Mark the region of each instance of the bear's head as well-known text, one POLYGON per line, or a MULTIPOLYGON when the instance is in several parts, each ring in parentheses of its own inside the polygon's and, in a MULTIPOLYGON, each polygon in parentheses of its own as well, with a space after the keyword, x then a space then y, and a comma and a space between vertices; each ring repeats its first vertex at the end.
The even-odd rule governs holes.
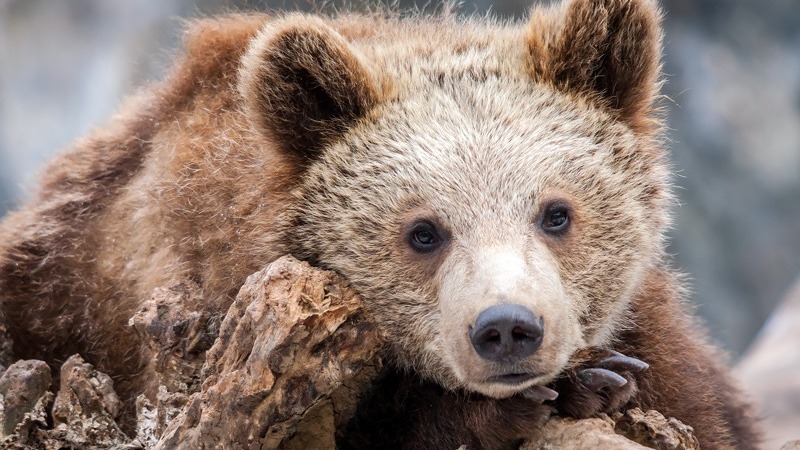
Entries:
POLYGON ((560 7, 535 9, 526 25, 503 25, 442 17, 426 20, 343 17, 329 22, 296 14, 269 23, 253 41, 243 61, 239 87, 251 125, 274 146, 302 167, 284 235, 296 256, 341 273, 361 295, 385 333, 395 364, 447 385, 501 398, 553 379, 569 365, 571 356, 580 349, 607 344, 626 323, 626 313, 648 269, 660 261, 670 200, 668 168, 658 142, 659 123, 653 105, 659 87, 660 32, 658 7, 649 0, 575 0, 560 7))

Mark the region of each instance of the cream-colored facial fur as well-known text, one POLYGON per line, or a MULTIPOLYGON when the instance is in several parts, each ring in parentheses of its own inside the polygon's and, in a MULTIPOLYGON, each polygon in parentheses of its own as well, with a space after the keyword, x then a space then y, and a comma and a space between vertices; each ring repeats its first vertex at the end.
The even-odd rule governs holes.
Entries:
POLYGON ((369 306, 385 328, 400 363, 453 387, 461 386, 490 395, 504 396, 536 383, 546 383, 563 370, 573 352, 585 346, 604 344, 623 320, 622 315, 644 269, 657 260, 661 217, 652 215, 641 199, 648 187, 659 183, 653 168, 630 174, 615 164, 614 151, 636 152, 634 135, 594 110, 588 115, 572 105, 569 98, 523 79, 516 82, 465 77, 421 86, 401 102, 378 107, 380 120, 355 131, 309 169, 307 185, 298 191, 298 212, 308 224, 299 227, 298 241, 309 258, 343 273, 366 298, 369 306), (481 361, 470 346, 466 331, 483 308, 506 301, 524 305, 545 319, 543 346, 515 370, 542 374, 525 385, 501 386, 484 382, 499 369, 481 361), (442 224, 452 236, 441 262, 432 269, 409 249, 402 235, 404 220, 415 209, 442 224), (544 235, 536 224, 542 205, 556 197, 574 204, 573 233, 560 240, 544 235), (511 112, 503 106, 510 102, 520 106, 511 112))
MULTIPOLYGON (((292 252, 340 272, 361 292, 392 343, 395 361, 452 387, 461 387, 495 396, 507 396, 531 385, 549 382, 566 367, 572 354, 585 346, 606 344, 624 321, 625 310, 645 270, 658 260, 665 218, 666 170, 651 141, 636 135, 626 123, 584 97, 538 82, 527 72, 530 53, 526 41, 526 26, 476 31, 475 35, 439 39, 452 44, 420 53, 408 38, 399 46, 366 46, 375 36, 350 43, 353 53, 384 71, 365 70, 374 86, 387 86, 380 101, 311 161, 303 182, 294 192, 292 252), (479 359, 466 334, 480 312, 491 305, 509 302, 526 306, 544 319, 545 333, 541 349, 514 367, 499 367, 479 359), (437 221, 447 230, 451 240, 438 258, 414 254, 402 233, 408 221, 421 217, 437 221), (573 207, 572 230, 562 238, 547 236, 536 224, 543 207, 552 200, 566 201, 573 207), (486 382, 489 376, 511 372, 537 373, 537 377, 519 386, 486 382)), ((408 36, 417 36, 422 47, 427 30, 422 26, 408 30, 408 36)))

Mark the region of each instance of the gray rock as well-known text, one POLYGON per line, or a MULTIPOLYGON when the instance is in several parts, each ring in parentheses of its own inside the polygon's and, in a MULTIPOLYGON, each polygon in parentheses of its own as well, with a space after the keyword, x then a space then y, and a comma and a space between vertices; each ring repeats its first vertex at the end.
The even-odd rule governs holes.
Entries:
POLYGON ((0 439, 14 434, 17 427, 23 420, 26 414, 30 413, 36 405, 47 393, 51 383, 51 376, 50 369, 45 362, 35 360, 21 360, 11 365, 0 377, 0 417, 0 439))
POLYGON ((753 396, 759 407, 766 438, 764 450, 781 448, 781 444, 791 439, 800 439, 800 352, 797 347, 800 342, 800 279, 796 284, 770 318, 752 346, 737 366, 737 374, 746 388, 753 396))

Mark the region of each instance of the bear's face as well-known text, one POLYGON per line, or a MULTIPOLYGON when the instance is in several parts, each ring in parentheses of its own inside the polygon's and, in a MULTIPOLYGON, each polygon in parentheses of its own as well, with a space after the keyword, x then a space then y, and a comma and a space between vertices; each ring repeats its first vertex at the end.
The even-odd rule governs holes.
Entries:
MULTIPOLYGON (((625 322, 624 314, 646 268, 659 258, 668 197, 666 169, 649 135, 637 128, 643 120, 622 95, 642 95, 640 85, 618 94, 616 82, 604 90, 572 90, 581 83, 580 73, 563 84, 547 78, 547 70, 531 73, 529 58, 538 51, 548 51, 555 62, 558 51, 535 47, 536 40, 522 31, 474 48, 470 57, 460 51, 438 48, 434 56, 385 51, 383 63, 367 49, 359 50, 326 25, 312 19, 292 18, 282 27, 272 26, 255 42, 241 78, 244 98, 268 97, 271 107, 285 107, 279 116, 251 104, 249 114, 269 118, 261 125, 272 141, 290 141, 285 150, 299 154, 307 167, 295 191, 286 238, 295 255, 339 272, 358 290, 389 342, 395 363, 453 388, 459 387, 500 398, 555 378, 580 348, 604 345, 625 322), (288 94, 259 91, 247 83, 255 79, 262 88, 266 78, 272 86, 289 81, 288 94), (304 105, 294 120, 290 97, 304 105), (294 56, 285 62, 275 62, 275 54, 294 56), (306 121, 303 130, 289 129, 297 121, 306 121), (303 133, 301 145, 292 140, 292 134, 303 133), (304 58, 318 68, 298 65, 304 58)), ((570 15, 592 3, 575 1, 565 19, 557 14, 546 20, 566 20, 559 30, 570 31, 570 15)))
POLYGON ((376 109, 375 119, 324 154, 308 171, 297 211, 303 223, 297 231, 298 253, 344 275, 363 296, 402 364, 440 379, 449 386, 461 386, 490 395, 504 396, 531 384, 548 381, 562 370, 575 349, 607 342, 644 270, 658 252, 659 231, 646 202, 646 188, 657 183, 645 167, 631 172, 614 153, 635 153, 636 142, 629 130, 575 107, 563 95, 497 79, 492 81, 461 80, 376 109), (543 322, 541 346, 529 356, 505 363, 479 356, 469 335, 482 312, 499 304, 521 305, 543 322))

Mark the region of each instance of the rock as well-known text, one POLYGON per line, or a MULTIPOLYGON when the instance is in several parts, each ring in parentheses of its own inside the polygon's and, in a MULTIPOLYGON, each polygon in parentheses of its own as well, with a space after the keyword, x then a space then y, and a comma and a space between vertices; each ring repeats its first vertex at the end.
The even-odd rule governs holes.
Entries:
POLYGON ((617 413, 613 418, 603 414, 599 417, 579 420, 570 418, 553 417, 545 425, 542 439, 537 442, 527 442, 519 450, 549 450, 567 448, 573 450, 642 450, 647 449, 670 450, 699 450, 699 445, 693 434, 692 428, 673 418, 667 419, 656 411, 643 412, 640 408, 634 408, 623 413, 617 413))
POLYGON ((169 392, 193 393, 199 389, 200 371, 205 361, 205 353, 213 344, 217 336, 221 315, 209 312, 199 286, 189 281, 166 288, 156 289, 149 301, 145 302, 129 322, 153 353, 153 361, 159 382, 169 392))
POLYGON ((168 423, 182 411, 192 393, 199 391, 201 384, 201 370, 205 362, 206 351, 213 345, 217 337, 222 318, 220 314, 209 311, 208 302, 203 298, 201 288, 195 283, 187 280, 167 288, 156 289, 150 299, 142 305, 129 322, 151 352, 152 360, 151 365, 157 379, 154 383, 157 389, 155 406, 147 404, 154 409, 153 436, 160 436, 166 428, 168 423))
POLYGON ((674 418, 667 419, 657 411, 651 410, 645 412, 638 408, 634 408, 614 416, 615 426, 616 431, 632 440, 648 447, 660 450, 700 450, 699 444, 693 433, 693 429, 674 418))
POLYGON ((217 341, 207 354, 201 377, 204 381, 200 392, 192 395, 183 411, 171 422, 155 449, 188 449, 208 447, 267 449, 288 448, 335 449, 334 430, 354 408, 362 387, 369 386, 364 377, 374 376, 379 368, 381 340, 375 327, 368 321, 358 297, 343 281, 331 272, 317 270, 290 257, 283 257, 247 279, 222 323, 217 341), (335 426, 311 426, 302 424, 305 417, 309 423, 327 423, 335 426), (311 447, 289 444, 295 436, 311 447))
POLYGON ((143 395, 139 395, 136 400, 136 413, 137 417, 136 432, 136 442, 142 447, 146 449, 150 449, 154 447, 158 439, 157 428, 157 419, 158 413, 156 407, 143 395))
MULTIPOLYGON (((155 378, 159 384, 154 403, 142 394, 136 401, 136 438, 131 440, 117 426, 121 405, 110 378, 76 355, 62 365, 59 391, 52 408, 52 420, 48 421, 47 409, 54 397, 49 391, 50 369, 41 361, 17 361, 0 379, 0 417, 5 431, 0 446, 13 449, 34 448, 50 449, 73 448, 161 449, 230 448, 300 450, 335 450, 338 430, 344 431, 361 397, 368 395, 382 366, 380 355, 383 344, 375 325, 370 322, 358 296, 334 273, 315 269, 288 256, 250 276, 224 318, 206 312, 200 290, 188 282, 157 290, 130 321, 151 351, 155 378)), ((632 410, 623 415, 582 420, 554 417, 546 424, 543 441, 524 444, 524 450, 563 448, 640 450, 648 447, 673 450, 696 450, 690 428, 652 411, 632 410)))
POLYGON ((50 402, 46 398, 51 381, 50 369, 45 362, 34 360, 23 360, 10 365, 0 378, 0 440, 13 434, 19 434, 17 429, 24 421, 26 415, 31 414, 38 415, 34 411, 39 403, 40 408, 50 402))
POLYGON ((51 384, 50 368, 42 361, 20 361, 12 365, 0 379, 0 393, 2 397, 0 416, 3 420, 3 435, 0 441, 2 448, 24 449, 35 448, 50 449, 73 448, 131 448, 130 439, 121 432, 115 421, 121 408, 121 403, 115 392, 110 377, 94 370, 90 364, 86 364, 79 356, 75 355, 67 360, 62 367, 59 392, 54 402, 52 393, 48 391, 51 384), (52 421, 48 420, 48 407, 52 403, 52 421))
POLYGON ((120 429, 115 420, 119 415, 122 405, 119 398, 113 389, 113 382, 109 376, 101 372, 95 371, 93 366, 87 363, 78 355, 73 355, 62 365, 59 390, 53 405, 52 413, 54 428, 52 436, 77 448, 92 446, 108 447, 127 444, 131 441, 120 429))
POLYGON ((555 417, 550 419, 544 427, 542 439, 538 442, 530 442, 523 445, 519 450, 552 450, 556 449, 591 450, 605 449, 610 450, 644 450, 648 448, 617 434, 614 430, 614 422, 607 418, 594 418, 579 420, 568 418, 555 417))
POLYGON ((800 279, 786 296, 780 305, 767 322, 754 343, 737 366, 736 373, 749 393, 753 396, 760 409, 759 414, 763 418, 762 423, 765 433, 764 449, 778 450, 787 440, 800 438, 800 384, 797 377, 800 372, 800 352, 796 349, 800 338, 800 279))

